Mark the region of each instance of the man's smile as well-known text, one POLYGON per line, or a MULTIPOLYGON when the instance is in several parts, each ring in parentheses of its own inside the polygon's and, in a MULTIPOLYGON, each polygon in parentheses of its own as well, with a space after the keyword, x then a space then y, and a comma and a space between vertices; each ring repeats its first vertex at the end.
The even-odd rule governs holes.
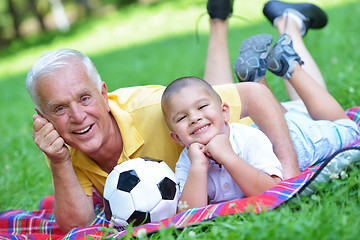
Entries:
POLYGON ((83 129, 75 131, 73 131, 73 133, 78 134, 84 134, 88 132, 89 132, 89 131, 93 126, 95 124, 91 124, 91 125, 83 129))

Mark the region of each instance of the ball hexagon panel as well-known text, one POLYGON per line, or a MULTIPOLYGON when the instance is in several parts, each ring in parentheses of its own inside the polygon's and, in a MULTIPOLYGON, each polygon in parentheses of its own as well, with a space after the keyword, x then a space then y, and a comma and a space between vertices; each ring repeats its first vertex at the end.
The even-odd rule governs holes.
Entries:
POLYGON ((176 205, 177 207, 177 202, 178 198, 177 198, 173 200, 165 200, 161 201, 156 205, 154 209, 150 211, 151 221, 152 222, 159 221, 166 218, 170 217, 176 214, 176 209, 177 211, 176 205))
POLYGON ((136 158, 128 161, 125 161, 121 163, 114 167, 114 171, 115 170, 119 173, 129 170, 134 169, 138 166, 142 164, 145 160, 141 158, 136 158))
POLYGON ((133 199, 130 193, 118 190, 115 190, 111 195, 108 201, 111 209, 112 215, 122 219, 126 219, 136 210, 134 205, 133 203, 133 199))
POLYGON ((150 181, 156 184, 163 178, 164 174, 162 165, 160 165, 160 162, 149 160, 145 161, 144 162, 144 163, 140 165, 135 168, 138 175, 141 180, 145 180, 150 181))
POLYGON ((174 173, 170 167, 163 161, 161 161, 160 164, 163 170, 162 170, 163 172, 161 174, 166 176, 172 180, 176 183, 177 181, 174 173))
POLYGON ((156 184, 146 181, 142 180, 131 192, 133 202, 136 210, 146 212, 154 208, 161 200, 161 195, 159 190, 156 184))
POLYGON ((109 200, 110 197, 112 193, 116 188, 118 183, 119 173, 116 171, 114 170, 110 172, 107 177, 104 188, 103 197, 108 200, 109 200))

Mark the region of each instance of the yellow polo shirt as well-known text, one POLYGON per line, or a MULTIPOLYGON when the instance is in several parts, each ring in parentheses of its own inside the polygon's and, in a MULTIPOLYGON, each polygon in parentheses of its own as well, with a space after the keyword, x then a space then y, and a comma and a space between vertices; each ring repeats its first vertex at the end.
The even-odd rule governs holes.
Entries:
MULTIPOLYGON (((161 97, 165 88, 161 86, 150 85, 137 87, 122 88, 108 94, 110 110, 116 120, 123 138, 123 151, 117 163, 120 163, 129 159, 140 157, 164 161, 174 170, 176 162, 183 148, 172 140, 169 135, 169 130, 167 127, 161 111, 161 97)), ((73 165, 81 185, 87 195, 91 196, 93 187, 102 196, 106 178, 108 174, 101 169, 95 162, 83 153, 78 150, 70 148, 70 152, 73 165)), ((215 86, 215 89, 220 95, 223 101, 229 104, 230 108, 230 122, 239 122, 239 118, 241 111, 241 102, 236 87, 232 84, 215 86)), ((247 120, 242 123, 251 123, 247 120)))

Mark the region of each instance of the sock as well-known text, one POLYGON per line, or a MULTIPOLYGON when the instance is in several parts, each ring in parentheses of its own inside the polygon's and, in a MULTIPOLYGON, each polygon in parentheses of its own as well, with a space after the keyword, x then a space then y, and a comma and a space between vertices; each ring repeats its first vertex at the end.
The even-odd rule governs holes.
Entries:
POLYGON ((304 21, 309 19, 305 17, 305 16, 298 11, 293 9, 289 9, 291 8, 287 9, 286 9, 282 15, 275 18, 273 22, 273 26, 275 27, 279 19, 286 16, 292 18, 297 23, 300 28, 301 33, 302 37, 306 32, 306 27, 304 21))

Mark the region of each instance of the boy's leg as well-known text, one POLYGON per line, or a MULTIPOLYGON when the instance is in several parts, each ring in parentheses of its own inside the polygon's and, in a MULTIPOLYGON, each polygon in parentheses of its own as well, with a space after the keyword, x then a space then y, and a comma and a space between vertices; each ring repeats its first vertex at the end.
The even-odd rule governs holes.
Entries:
POLYGON ((286 34, 282 34, 277 41, 269 54, 267 62, 268 69, 276 75, 284 78, 296 91, 304 103, 312 119, 317 120, 328 120, 333 121, 338 119, 347 118, 347 116, 340 105, 325 88, 318 83, 306 70, 302 68, 302 62, 298 54, 294 50, 290 36, 286 34))
MULTIPOLYGON (((316 63, 309 52, 305 45, 305 44, 301 35, 300 29, 298 25, 294 20, 290 18, 283 17, 277 22, 276 26, 280 35, 283 33, 290 35, 293 40, 294 49, 299 55, 304 62, 302 67, 308 74, 312 76, 315 81, 322 87, 327 90, 326 84, 322 75, 316 63), (287 25, 286 29, 285 29, 284 25, 287 25)), ((300 98, 299 96, 292 86, 285 80, 285 86, 289 96, 290 100, 295 100, 300 98)))
MULTIPOLYGON (((257 82, 265 86, 271 90, 266 81, 265 76, 267 65, 267 60, 271 45, 272 41, 272 35, 268 34, 257 34, 259 35, 254 35, 244 40, 240 48, 239 54, 234 67, 235 72, 237 79, 241 82, 257 82)), ((273 96, 277 101, 282 112, 286 114, 286 109, 282 106, 274 94, 273 96)))
POLYGON ((334 121, 339 119, 348 118, 340 104, 336 101, 328 91, 316 81, 301 67, 296 63, 295 70, 292 75, 292 76, 288 81, 294 88, 304 103, 312 119, 317 120, 327 120, 334 121))
MULTIPOLYGON (((277 29, 280 35, 285 32, 292 37, 294 48, 304 62, 303 69, 317 81, 322 87, 326 89, 326 84, 320 71, 316 63, 307 49, 303 40, 303 36, 307 33, 308 29, 313 28, 317 29, 322 28, 327 25, 327 17, 325 12, 315 5, 308 3, 289 3, 278 1, 270 1, 265 4, 263 11, 265 15, 269 20, 277 29)), ((296 92, 289 83, 285 81, 286 87, 290 100, 300 99, 296 92)))
POLYGON ((210 30, 207 55, 205 67, 204 79, 212 85, 216 85, 230 83, 234 83, 233 78, 228 49, 228 19, 232 14, 233 4, 233 0, 208 0, 207 7, 210 19, 209 18, 210 30))

